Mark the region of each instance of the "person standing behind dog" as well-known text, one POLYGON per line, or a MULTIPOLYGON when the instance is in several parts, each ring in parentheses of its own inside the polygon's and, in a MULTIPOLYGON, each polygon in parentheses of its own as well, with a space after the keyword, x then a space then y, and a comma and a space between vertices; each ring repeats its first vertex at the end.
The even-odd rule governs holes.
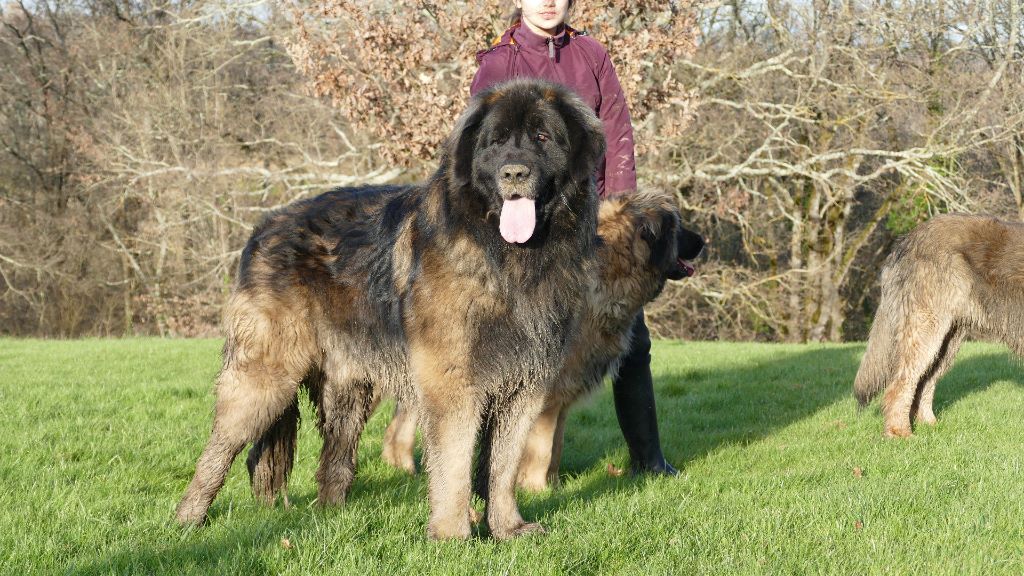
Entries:
MULTIPOLYGON (((595 175, 597 194, 602 198, 635 192, 637 188, 633 133, 626 99, 608 53, 600 43, 567 25, 566 18, 574 0, 516 0, 512 24, 490 48, 477 53, 479 68, 470 87, 472 96, 496 83, 520 77, 539 78, 563 84, 571 89, 596 112, 603 124, 607 147, 606 154, 595 175)), ((631 348, 622 358, 618 374, 613 383, 613 393, 617 417, 630 452, 631 466, 633 472, 678 473, 665 459, 660 445, 650 365, 650 336, 641 311, 635 320, 631 348)))

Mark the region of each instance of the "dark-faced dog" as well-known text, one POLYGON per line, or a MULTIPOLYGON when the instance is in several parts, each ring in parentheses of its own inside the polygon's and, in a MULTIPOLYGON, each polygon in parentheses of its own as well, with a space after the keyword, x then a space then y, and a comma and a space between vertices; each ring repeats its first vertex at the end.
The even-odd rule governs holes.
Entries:
POLYGON ((474 445, 486 406, 497 416, 489 419, 488 522, 492 535, 501 539, 540 529, 521 518, 514 497, 516 471, 529 430, 579 333, 596 250, 597 204, 590 177, 605 148, 600 122, 587 106, 564 87, 536 81, 517 81, 495 87, 474 97, 444 149, 438 171, 419 186, 340 189, 289 206, 273 214, 255 229, 243 252, 236 283, 224 313, 227 336, 217 386, 213 431, 176 514, 180 523, 202 522, 235 457, 247 443, 256 442, 248 461, 256 491, 272 499, 285 481, 294 445, 298 387, 307 386, 319 407, 318 422, 324 441, 317 475, 319 504, 342 503, 354 477, 357 440, 381 393, 391 393, 421 408, 430 504, 429 534, 436 538, 465 538, 471 533, 468 515, 474 445))

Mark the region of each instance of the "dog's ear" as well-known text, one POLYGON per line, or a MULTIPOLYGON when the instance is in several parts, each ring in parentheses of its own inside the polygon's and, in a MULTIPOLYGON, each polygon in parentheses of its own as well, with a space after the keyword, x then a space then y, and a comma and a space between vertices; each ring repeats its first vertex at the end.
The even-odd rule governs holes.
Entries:
POLYGON ((451 183, 454 188, 461 188, 471 183, 472 179, 472 167, 474 151, 477 144, 477 138, 482 120, 486 114, 487 104, 486 95, 489 91, 471 99, 467 110, 461 115, 447 141, 445 153, 448 157, 449 170, 451 183))
POLYGON ((648 245, 650 250, 650 264, 658 269, 667 269, 674 264, 676 256, 674 249, 677 241, 675 232, 678 226, 675 215, 670 212, 661 210, 644 213, 644 219, 640 226, 639 235, 648 245))
POLYGON ((569 157, 571 178, 576 182, 584 181, 592 176, 605 153, 606 143, 602 125, 593 110, 578 97, 563 89, 556 100, 556 106, 567 127, 570 150, 569 157))

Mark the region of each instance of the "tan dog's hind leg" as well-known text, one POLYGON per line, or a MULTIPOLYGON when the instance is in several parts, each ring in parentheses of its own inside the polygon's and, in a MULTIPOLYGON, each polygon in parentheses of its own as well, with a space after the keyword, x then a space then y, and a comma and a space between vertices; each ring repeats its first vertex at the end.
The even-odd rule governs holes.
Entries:
POLYGON ((566 405, 559 413, 552 445, 551 458, 548 470, 548 483, 553 487, 559 486, 559 479, 560 463, 563 450, 564 440, 565 423, 569 409, 566 405))
POLYGON ((934 425, 937 421, 933 409, 933 403, 936 383, 950 368, 965 337, 965 330, 954 326, 947 336, 939 353, 939 357, 932 368, 932 372, 920 388, 918 396, 915 400, 913 413, 915 421, 930 425, 934 425))
POLYGON ((541 491, 548 488, 549 472, 553 466, 556 478, 558 465, 554 452, 555 437, 560 421, 561 406, 557 403, 548 405, 533 424, 526 441, 517 476, 517 486, 529 491, 541 491))
POLYGON ((918 388, 932 363, 936 361, 946 335, 951 327, 951 321, 939 326, 928 311, 916 313, 915 317, 906 319, 904 333, 900 342, 895 342, 898 367, 892 381, 884 394, 882 405, 884 420, 884 432, 887 437, 908 437, 912 434, 910 417, 912 407, 918 388))
POLYGON ((316 475, 318 486, 317 504, 324 506, 342 504, 346 498, 356 473, 358 444, 362 431, 376 404, 376 393, 371 383, 362 379, 353 378, 343 370, 327 370, 320 402, 319 427, 323 440, 319 466, 316 475))
POLYGON ((197 463, 195 474, 176 510, 177 521, 182 524, 201 524, 214 498, 222 486, 233 460, 246 444, 262 436, 278 419, 295 398, 300 376, 280 374, 275 377, 274 371, 267 371, 265 366, 259 365, 260 370, 242 371, 230 366, 222 372, 218 380, 216 409, 211 437, 197 463))
POLYGON ((382 457, 384 461, 394 467, 412 474, 416 474, 416 467, 413 454, 414 450, 417 419, 416 412, 400 401, 395 407, 395 413, 385 432, 383 443, 382 457))
POLYGON ((254 496, 266 505, 273 506, 279 493, 282 497, 285 508, 290 506, 287 493, 287 482, 293 466, 297 440, 297 436, 300 414, 297 396, 277 420, 260 439, 255 442, 249 452, 246 462, 250 477, 251 488, 254 496))

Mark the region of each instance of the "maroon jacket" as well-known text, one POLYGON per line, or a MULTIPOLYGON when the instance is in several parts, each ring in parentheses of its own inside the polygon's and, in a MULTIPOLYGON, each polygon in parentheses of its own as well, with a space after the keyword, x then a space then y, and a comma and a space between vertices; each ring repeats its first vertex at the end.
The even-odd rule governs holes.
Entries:
POLYGON ((603 124, 607 146, 605 157, 599 164, 596 176, 597 191, 601 198, 636 191, 636 176, 633 133, 626 99, 608 54, 599 42, 566 26, 552 39, 535 34, 526 27, 517 24, 507 30, 491 48, 478 52, 477 57, 480 66, 471 85, 471 94, 475 94, 498 82, 518 77, 539 78, 563 84, 571 89, 594 109, 603 124))

